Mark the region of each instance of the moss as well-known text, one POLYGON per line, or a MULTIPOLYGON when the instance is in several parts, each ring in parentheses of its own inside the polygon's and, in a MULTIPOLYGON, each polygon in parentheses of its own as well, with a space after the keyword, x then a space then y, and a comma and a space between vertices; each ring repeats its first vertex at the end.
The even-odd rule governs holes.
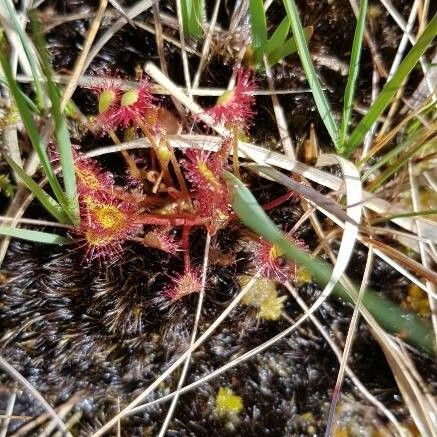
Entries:
MULTIPOLYGON (((257 316, 259 318, 272 321, 278 320, 281 316, 286 298, 286 296, 278 296, 277 287, 275 281, 263 278, 257 280, 246 293, 242 300, 242 304, 254 306, 258 309, 257 316)), ((245 286, 252 278, 249 276, 239 276, 239 280, 242 286, 245 286)))
POLYGON ((226 387, 221 387, 218 392, 216 397, 215 406, 215 411, 218 416, 232 416, 237 415, 243 410, 244 406, 242 397, 235 394, 230 388, 226 387))

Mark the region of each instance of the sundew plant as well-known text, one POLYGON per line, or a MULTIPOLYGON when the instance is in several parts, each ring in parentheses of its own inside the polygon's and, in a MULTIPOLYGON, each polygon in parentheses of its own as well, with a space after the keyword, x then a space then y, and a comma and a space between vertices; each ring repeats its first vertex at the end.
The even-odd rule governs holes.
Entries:
POLYGON ((401 12, 390 2, 347 1, 311 2, 249 0, 242 2, 113 2, 22 2, 0 0, 0 44, 1 214, 0 361, 5 398, 0 435, 207 435, 353 435, 357 427, 383 435, 436 435, 437 410, 431 395, 435 367, 436 289, 435 104, 435 42, 437 19, 427 1, 402 2, 401 12), (390 26, 390 38, 381 42, 378 19, 390 26))

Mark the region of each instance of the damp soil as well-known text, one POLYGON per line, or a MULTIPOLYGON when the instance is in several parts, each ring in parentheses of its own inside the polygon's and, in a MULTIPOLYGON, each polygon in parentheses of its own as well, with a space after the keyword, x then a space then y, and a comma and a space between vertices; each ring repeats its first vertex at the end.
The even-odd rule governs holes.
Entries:
MULTIPOLYGON (((73 411, 80 411, 81 417, 73 429, 73 435, 88 436, 117 413, 117 401, 124 407, 161 374, 188 346, 197 299, 192 295, 170 307, 161 306, 159 295, 168 278, 182 266, 174 257, 135 244, 129 245, 121 258, 103 266, 84 265, 82 252, 75 247, 61 249, 18 241, 12 241, 2 268, 3 283, 0 287, 0 353, 55 407, 77 396, 73 411)), ((332 351, 318 331, 309 323, 269 349, 181 397, 169 427, 168 436, 292 436, 323 435, 338 363, 332 351), (235 421, 218 418, 214 411, 215 397, 220 387, 231 387, 243 399, 244 410, 235 421)), ((331 67, 319 65, 320 76, 336 112, 340 112, 346 77, 338 68, 348 61, 355 26, 348 0, 325 1, 301 0, 299 4, 304 25, 315 26, 310 50, 331 60, 331 67)), ((239 306, 203 346, 193 354, 187 383, 196 380, 272 337, 288 326, 286 321, 259 321, 249 307, 239 306)), ((250 258, 238 226, 231 225, 219 232, 215 246, 221 256, 211 260, 204 307, 198 330, 203 333, 239 291, 238 275, 251 273, 250 258)), ((133 79, 137 68, 150 61, 160 64, 154 36, 139 28, 127 25, 112 38, 92 63, 87 73, 95 76, 112 75, 133 79)), ((407 418, 397 387, 382 353, 365 324, 360 323, 350 364, 367 388, 402 420, 407 418)), ((82 45, 89 21, 80 19, 52 27, 46 35, 56 73, 69 74, 82 45)), ((309 93, 280 96, 292 137, 299 146, 309 135, 310 126, 314 124, 322 148, 330 149, 328 138, 309 93)), ((374 435, 368 425, 381 426, 384 421, 346 378, 342 405, 348 410, 343 422, 351 435, 374 435), (364 434, 353 433, 357 426, 364 434)), ((372 21, 372 32, 386 67, 393 61, 400 38, 400 31, 377 4, 373 4, 376 18, 372 21)), ((278 148, 279 139, 270 97, 257 97, 257 114, 250 132, 253 141, 273 149, 278 148)), ((122 420, 122 436, 157 435, 169 405, 161 404, 122 420)), ((202 78, 201 87, 225 87, 232 70, 232 58, 238 53, 217 43, 202 78)), ((342 342, 345 338, 352 310, 338 301, 330 300, 317 314, 332 335, 342 342)), ((384 262, 376 260, 371 282, 396 301, 401 301, 408 284, 384 262)), ((276 89, 301 89, 308 88, 297 56, 291 56, 273 69, 276 89)), ((98 2, 78 0, 47 1, 39 8, 43 23, 48 27, 55 17, 93 10, 98 2)), ((271 218, 284 230, 290 230, 303 213, 298 203, 293 202, 270 211, 271 218)), ((369 52, 365 49, 357 97, 363 105, 368 104, 371 88, 370 78, 373 67, 369 52)), ((282 187, 252 177, 249 182, 259 202, 267 202, 282 193, 282 187)), ((182 64, 179 52, 171 44, 163 43, 171 79, 183 86, 182 64)), ((44 411, 26 392, 19 390, 14 415, 36 416, 44 411)), ((85 151, 109 143, 109 139, 96 137, 73 125, 76 143, 85 151)), ((95 113, 96 101, 88 89, 78 88, 73 99, 85 115, 95 113)), ((191 235, 191 254, 194 262, 202 260, 205 235, 200 229, 191 235)), ((366 255, 365 247, 357 246, 348 274, 359 280, 366 255)), ((147 399, 153 400, 174 390, 180 375, 177 371, 147 399)), ((298 291, 309 305, 321 292, 315 284, 298 285, 298 291)), ((309 226, 302 226, 298 236, 312 249, 319 243, 309 226)), ((117 156, 101 159, 102 165, 122 176, 124 170, 117 156)), ((225 0, 218 20, 223 28, 227 27, 234 2, 225 0)), ((284 309, 291 319, 297 319, 302 311, 290 296, 284 309)), ((431 369, 436 365, 417 351, 412 351, 419 367, 431 369)), ((270 9, 269 18, 273 24, 281 18, 280 2, 275 1, 270 9)), ((411 6, 409 0, 393 1, 399 11, 404 12, 411 6)), ((160 2, 162 12, 175 13, 175 3, 160 2)), ((33 204, 29 213, 32 217, 44 217, 44 212, 33 204)), ((0 380, 4 388, 12 389, 14 383, 3 374, 0 380)), ((0 404, 4 409, 8 396, 6 390, 0 392, 0 404)), ((8 428, 14 433, 22 424, 14 420, 8 428)), ((146 12, 139 19, 152 22, 152 13, 146 12)), ((265 78, 258 74, 259 87, 267 88, 265 78)), ((198 60, 192 55, 190 65, 194 72, 198 60)), ((163 103, 172 110, 170 98, 163 98, 163 103)), ((198 101, 208 106, 212 100, 204 98, 198 101)), ((25 435, 39 435, 40 428, 25 435)), ((104 26, 112 24, 109 17, 104 26)))

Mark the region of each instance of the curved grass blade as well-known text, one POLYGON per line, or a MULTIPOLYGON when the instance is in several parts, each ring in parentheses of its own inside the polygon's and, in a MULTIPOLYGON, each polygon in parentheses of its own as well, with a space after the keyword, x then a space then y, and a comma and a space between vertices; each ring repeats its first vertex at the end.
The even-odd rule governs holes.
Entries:
POLYGON ((384 87, 368 111, 355 128, 346 144, 339 150, 346 156, 350 155, 363 140, 368 131, 390 103, 394 95, 402 85, 411 71, 424 53, 430 46, 437 33, 437 15, 434 16, 416 42, 416 43, 410 50, 393 75, 391 79, 384 87))
POLYGON ((61 245, 69 242, 70 240, 67 238, 56 234, 19 228, 0 226, 0 235, 4 235, 7 236, 26 240, 39 243, 50 244, 54 244, 61 245))
POLYGON ((58 89, 54 83, 52 77, 52 70, 46 49, 41 27, 34 14, 30 14, 31 22, 36 44, 36 48, 39 54, 44 75, 46 79, 47 87, 51 103, 51 113, 54 121, 55 129, 55 135, 59 152, 65 191, 65 195, 67 202, 63 206, 73 223, 77 223, 78 219, 79 211, 76 189, 76 180, 71 142, 66 120, 60 108, 61 103, 58 89))
MULTIPOLYGON (((309 271, 316 282, 323 287, 328 282, 333 268, 320 259, 314 259, 301 249, 290 243, 267 215, 251 193, 242 182, 230 173, 226 172, 225 177, 233 194, 232 206, 235 212, 245 225, 258 234, 279 247, 284 254, 299 265, 303 266, 309 271)), ((368 289, 363 300, 363 304, 373 316, 385 329, 399 334, 408 341, 431 355, 435 354, 434 336, 431 326, 413 314, 404 311, 397 305, 373 291, 368 289)), ((352 302, 349 292, 342 284, 337 283, 333 291, 336 296, 348 302, 352 302)))
POLYGON ((437 140, 433 140, 428 143, 426 142, 417 144, 400 156, 395 160, 393 160, 389 167, 381 173, 368 185, 367 189, 369 192, 373 192, 377 190, 385 181, 398 171, 403 168, 408 161, 413 156, 421 149, 427 146, 430 146, 434 148, 437 147, 437 140))
POLYGON ((317 108, 327 130, 334 144, 336 149, 338 149, 340 145, 338 139, 338 127, 334 119, 330 105, 323 91, 312 62, 305 35, 299 16, 297 7, 294 0, 283 0, 284 5, 290 20, 291 26, 296 43, 298 52, 309 84, 312 91, 317 108))
POLYGON ((26 173, 15 161, 5 154, 2 154, 9 165, 16 173, 24 183, 34 195, 41 203, 45 207, 47 211, 61 223, 71 223, 60 204, 47 193, 29 176, 26 173))
POLYGON ((340 128, 340 144, 344 145, 347 139, 348 133, 348 128, 350 121, 352 111, 352 107, 358 75, 364 34, 366 13, 367 14, 368 0, 361 0, 353 42, 350 62, 349 67, 349 73, 344 95, 343 112, 340 128))

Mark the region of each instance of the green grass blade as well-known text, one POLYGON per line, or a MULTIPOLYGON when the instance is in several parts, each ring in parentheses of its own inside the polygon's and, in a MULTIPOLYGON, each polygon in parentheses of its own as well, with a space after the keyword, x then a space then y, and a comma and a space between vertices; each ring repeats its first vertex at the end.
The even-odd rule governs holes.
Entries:
POLYGON ((24 99, 23 94, 16 81, 13 77, 10 65, 6 55, 7 51, 5 48, 5 40, 0 41, 0 61, 12 96, 13 96, 22 121, 33 147, 37 153, 42 167, 48 179, 50 185, 56 197, 60 203, 65 202, 65 196, 51 165, 43 142, 33 117, 33 115, 27 103, 26 99, 24 99))
POLYGON ((380 168, 389 162, 395 159, 397 155, 405 149, 410 146, 412 142, 411 137, 397 145, 383 156, 378 158, 375 164, 366 171, 361 178, 361 180, 363 183, 373 174, 380 168))
POLYGON ((181 8, 183 28, 184 33, 189 36, 195 39, 199 39, 203 37, 204 31, 202 25, 205 15, 205 5, 204 0, 181 0, 181 8))
POLYGON ((379 117, 387 107, 395 94, 402 85, 411 71, 415 66, 420 58, 431 44, 437 33, 437 15, 434 16, 409 52, 401 63, 389 82, 388 81, 368 111, 355 128, 350 137, 346 145, 342 148, 341 152, 348 157, 362 142, 365 136, 373 124, 379 117))
POLYGON ((17 12, 11 0, 0 0, 8 10, 10 20, 11 20, 14 29, 18 35, 22 45, 25 54, 29 63, 30 68, 32 73, 33 79, 32 85, 35 91, 36 95, 36 99, 38 108, 44 108, 44 93, 41 84, 39 72, 40 70, 37 61, 31 48, 28 43, 28 40, 17 18, 17 12))
MULTIPOLYGON (((23 93, 21 89, 18 89, 18 90, 21 94, 23 99, 24 99, 28 106, 31 112, 32 113, 36 114, 40 114, 40 110, 35 104, 27 95, 23 93)), ((1 78, 0 79, 0 84, 8 88, 10 88, 9 87, 8 83, 1 78)))
POLYGON ((264 5, 262 0, 250 0, 249 5, 250 18, 252 35, 252 44, 254 51, 255 59, 255 63, 260 66, 262 63, 263 54, 266 53, 267 37, 267 25, 266 16, 264 10, 264 5))
MULTIPOLYGON (((322 260, 313 258, 304 251, 290 243, 263 210, 247 187, 238 179, 227 171, 225 177, 233 194, 232 205, 235 212, 246 226, 272 243, 278 246, 285 255, 298 265, 303 266, 309 271, 316 282, 323 286, 327 283, 331 275, 332 267, 322 260)), ((363 304, 383 327, 389 331, 401 334, 408 341, 425 351, 430 355, 435 355, 434 336, 431 326, 413 314, 406 312, 389 300, 382 297, 377 293, 371 290, 367 290, 363 299, 363 304)), ((333 294, 351 303, 348 290, 339 283, 333 289, 333 294)))
POLYGON ((181 3, 181 12, 182 18, 183 30, 186 35, 189 35, 189 15, 191 10, 191 6, 192 0, 182 0, 181 3))
POLYGON ((204 0, 193 0, 192 13, 192 21, 191 25, 195 31, 193 35, 194 39, 201 39, 204 35, 203 23, 205 18, 205 4, 204 0))
POLYGON ((319 113, 330 136, 337 150, 339 148, 338 133, 338 127, 334 119, 330 105, 323 91, 312 62, 305 35, 294 0, 283 0, 284 5, 290 20, 291 26, 301 61, 319 113))
POLYGON ((368 0, 360 0, 359 12, 353 42, 350 62, 349 67, 349 73, 347 83, 345 90, 343 108, 343 114, 340 127, 340 144, 344 145, 348 135, 348 129, 352 112, 352 107, 359 70, 365 26, 365 21, 368 4, 368 0))
POLYGON ((68 238, 55 234, 38 231, 31 230, 19 228, 0 226, 0 235, 4 235, 7 236, 26 240, 40 243, 61 245, 69 242, 70 240, 68 238))
POLYGON ((290 22, 288 16, 285 16, 284 18, 275 30, 273 34, 266 43, 266 53, 268 55, 278 49, 286 43, 286 40, 290 32, 290 22))
MULTIPOLYGON (((269 55, 269 63, 272 67, 281 60, 297 51, 297 46, 294 37, 291 37, 280 47, 271 53, 269 55)), ((309 26, 304 29, 304 31, 307 42, 311 37, 313 33, 313 26, 309 26)))
POLYGON ((406 163, 410 160, 413 155, 417 153, 420 149, 429 145, 433 148, 437 147, 437 140, 426 143, 420 143, 408 150, 401 156, 392 163, 392 164, 367 186, 367 190, 370 192, 373 192, 383 185, 382 184, 394 174, 403 168, 406 163))
POLYGON ((387 222, 394 219, 400 218, 419 217, 431 215, 436 215, 437 217, 437 209, 431 209, 427 210, 419 211, 398 214, 388 215, 372 219, 369 222, 373 225, 382 222, 387 222))
POLYGON ((10 167, 14 170, 23 182, 40 202, 53 217, 57 220, 62 223, 69 223, 70 221, 64 212, 60 204, 41 188, 15 161, 5 154, 3 154, 4 158, 8 163, 10 167))
POLYGON ((52 79, 53 74, 47 52, 45 46, 42 30, 34 15, 32 13, 31 21, 35 39, 36 47, 40 56, 42 69, 47 82, 47 87, 51 103, 51 112, 55 126, 55 135, 61 163, 67 204, 63 206, 73 223, 77 223, 79 214, 79 208, 76 190, 76 180, 71 141, 65 117, 61 111, 60 107, 61 103, 58 89, 52 79))

